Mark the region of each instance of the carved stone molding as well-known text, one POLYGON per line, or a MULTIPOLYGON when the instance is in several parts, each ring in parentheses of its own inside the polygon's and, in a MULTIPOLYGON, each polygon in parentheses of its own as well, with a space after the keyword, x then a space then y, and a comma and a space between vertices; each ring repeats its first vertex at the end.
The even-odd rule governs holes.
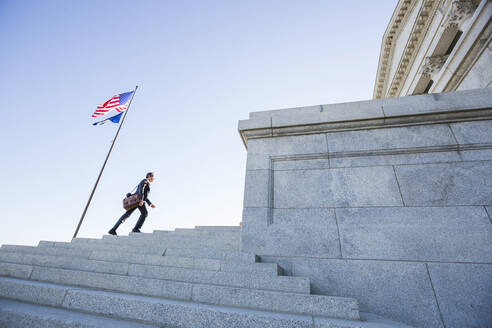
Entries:
POLYGON ((388 89, 387 94, 388 97, 396 97, 403 84, 403 82, 408 73, 408 70, 412 63, 426 33, 429 25, 438 7, 439 1, 435 0, 424 0, 418 16, 406 46, 395 74, 388 89))
POLYGON ((440 70, 443 66, 449 56, 450 55, 437 55, 439 56, 434 56, 426 57, 425 60, 424 64, 421 70, 421 74, 430 76, 440 71, 440 70))
POLYGON ((446 19, 443 25, 446 28, 458 28, 459 24, 463 21, 467 19, 468 17, 472 16, 479 4, 481 0, 456 0, 452 2, 451 10, 450 8, 446 19))
POLYGON ((384 35, 382 45, 374 91, 374 98, 381 98, 386 86, 391 63, 390 59, 396 42, 395 42, 400 31, 411 8, 416 4, 416 0, 400 0, 384 35))

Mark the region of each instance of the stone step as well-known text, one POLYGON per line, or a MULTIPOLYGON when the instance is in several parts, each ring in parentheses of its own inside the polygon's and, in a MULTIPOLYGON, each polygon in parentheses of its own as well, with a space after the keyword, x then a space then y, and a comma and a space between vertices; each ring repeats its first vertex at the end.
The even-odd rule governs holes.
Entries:
MULTIPOLYGON (((110 291, 178 300, 191 300, 197 302, 215 305, 237 307, 280 312, 316 315, 354 319, 358 317, 358 308, 356 299, 286 292, 197 284, 185 283, 155 279, 69 270, 13 264, 0 264, 2 274, 6 272, 5 267, 15 268, 8 272, 11 278, 93 289, 102 289, 110 291)), ((0 284, 0 291, 6 287, 0 284)), ((9 297, 1 294, 0 297, 9 297)))
MULTIPOLYGON (((216 249, 221 249, 225 250, 230 249, 239 250, 240 244, 240 237, 229 237, 225 238, 221 237, 199 236, 186 235, 184 236, 175 236, 177 235, 163 237, 158 234, 147 235, 133 234, 128 236, 118 236, 106 235, 101 238, 103 239, 95 239, 89 242, 102 243, 104 242, 122 244, 120 243, 131 244, 142 243, 153 246, 165 245, 169 247, 177 246, 181 247, 194 248, 206 247, 216 249)), ((80 242, 89 243, 88 241, 75 239, 71 242, 76 243, 80 242)))
POLYGON ((90 251, 106 251, 125 252, 139 254, 156 255, 160 255, 195 258, 214 259, 221 260, 227 262, 235 262, 254 263, 259 261, 259 257, 252 253, 234 251, 230 252, 221 250, 213 250, 205 248, 176 248, 133 246, 122 246, 111 244, 93 244, 89 242, 85 243, 49 242, 41 241, 38 247, 30 246, 3 245, 0 249, 7 250, 43 253, 43 249, 47 248, 58 249, 75 250, 81 253, 87 253, 90 255, 90 251), (38 250, 32 250, 38 248, 38 250))
MULTIPOLYGON (((201 236, 222 237, 226 238, 230 237, 239 238, 241 233, 240 231, 214 230, 209 230, 187 229, 177 229, 174 231, 170 231, 154 230, 153 234, 163 236, 201 236)), ((138 233, 129 233, 132 235, 138 235, 138 233)))
POLYGON ((281 274, 282 272, 281 268, 276 263, 263 263, 226 262, 215 259, 197 258, 189 257, 169 256, 145 255, 134 253, 122 252, 94 251, 88 259, 131 263, 155 265, 175 267, 189 268, 216 271, 232 272, 255 273, 261 273, 275 276, 281 274))
POLYGON ((161 248, 181 247, 188 248, 203 248, 226 251, 238 251, 240 248, 240 243, 237 241, 232 242, 207 240, 208 239, 198 240, 178 238, 167 238, 163 240, 156 238, 134 238, 126 236, 112 236, 108 235, 100 239, 95 239, 89 240, 76 238, 72 240, 71 244, 109 245, 126 246, 147 247, 152 249, 161 248))
POLYGON ((64 309, 37 305, 3 299, 0 299, 0 327, 11 328, 71 328, 75 327, 80 328, 158 328, 158 325, 151 325, 140 323, 134 321, 122 320, 96 315, 92 315, 64 309))
MULTIPOLYGON (((62 307, 90 313, 105 315, 133 320, 138 319, 149 323, 177 327, 314 327, 313 318, 317 319, 318 315, 309 312, 320 313, 333 318, 350 319, 354 324, 358 323, 359 315, 356 300, 309 295, 280 293, 284 295, 279 303, 275 295, 265 295, 272 298, 260 300, 260 304, 256 302, 254 297, 246 300, 247 308, 239 308, 235 306, 226 306, 214 304, 202 304, 209 301, 202 298, 203 293, 208 294, 207 290, 194 289, 186 301, 180 301, 125 294, 107 291, 93 290, 86 288, 75 288, 65 285, 44 283, 8 278, 0 278, 0 297, 39 304, 62 307), (282 312, 292 312, 293 309, 296 315, 282 312), (314 301, 308 301, 312 296, 314 301)), ((345 327, 358 327, 354 325, 345 327)))
MULTIPOLYGON (((131 253, 124 251, 93 251, 87 256, 75 256, 71 254, 56 254, 52 255, 38 252, 30 253, 7 250, 0 249, 0 261, 15 263, 39 265, 43 265, 47 263, 63 265, 67 263, 71 264, 75 258, 79 259, 138 264, 143 264, 195 269, 215 271, 251 273, 272 275, 273 276, 282 275, 282 270, 276 263, 260 263, 226 262, 219 260, 213 259, 171 256, 150 255, 135 253, 131 253)), ((46 247, 53 247, 53 242, 39 242, 46 247)), ((76 263, 82 265, 83 261, 76 263)), ((115 269, 120 265, 116 264, 115 269)))
POLYGON ((241 226, 195 226, 195 229, 199 230, 218 231, 233 231, 237 232, 238 230, 240 233, 241 229, 241 226))
POLYGON ((245 273, 212 271, 150 265, 119 263, 93 260, 79 259, 57 261, 57 259, 45 256, 40 259, 36 258, 35 261, 30 257, 24 258, 4 260, 0 261, 0 275, 21 278, 29 277, 34 269, 39 270, 43 268, 59 269, 69 271, 74 271, 73 274, 77 276, 79 270, 85 272, 148 278, 197 284, 208 284, 220 286, 230 286, 244 288, 272 290, 289 292, 306 293, 310 293, 310 283, 308 278, 301 277, 275 276, 270 275, 245 273), (28 263, 30 262, 39 262, 36 264, 28 263))

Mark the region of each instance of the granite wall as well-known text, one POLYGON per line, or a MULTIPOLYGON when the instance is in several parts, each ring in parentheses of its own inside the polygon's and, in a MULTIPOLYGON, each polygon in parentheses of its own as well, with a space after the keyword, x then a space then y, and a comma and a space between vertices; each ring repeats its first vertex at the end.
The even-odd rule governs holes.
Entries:
POLYGON ((419 327, 492 327, 492 88, 439 94, 252 113, 249 120, 240 121, 239 130, 248 150, 243 213, 242 250, 259 254, 264 262, 279 262, 286 274, 310 277, 313 293, 357 298, 362 309, 419 327))

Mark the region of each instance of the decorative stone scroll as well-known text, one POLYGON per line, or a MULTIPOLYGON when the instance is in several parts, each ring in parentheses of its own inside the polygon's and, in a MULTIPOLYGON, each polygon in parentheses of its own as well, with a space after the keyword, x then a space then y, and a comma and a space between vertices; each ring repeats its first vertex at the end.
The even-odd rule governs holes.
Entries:
POLYGON ((425 61, 423 66, 421 70, 421 74, 429 76, 429 77, 434 74, 440 71, 440 70, 443 66, 449 56, 450 55, 438 55, 436 56, 430 56, 425 58, 425 61))
POLYGON ((459 24, 463 21, 472 16, 478 6, 480 2, 479 0, 455 0, 452 4, 445 21, 443 25, 446 29, 451 28, 458 28, 459 24))

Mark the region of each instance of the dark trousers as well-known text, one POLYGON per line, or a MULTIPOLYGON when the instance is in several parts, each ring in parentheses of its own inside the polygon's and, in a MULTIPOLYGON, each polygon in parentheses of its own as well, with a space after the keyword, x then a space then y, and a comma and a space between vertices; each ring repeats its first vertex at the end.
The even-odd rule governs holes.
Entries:
POLYGON ((138 208, 141 214, 133 230, 139 230, 142 226, 145 220, 148 215, 148 212, 146 208, 145 203, 144 205, 136 207, 132 209, 125 212, 120 218, 111 230, 117 231, 116 230, 133 212, 138 208))

